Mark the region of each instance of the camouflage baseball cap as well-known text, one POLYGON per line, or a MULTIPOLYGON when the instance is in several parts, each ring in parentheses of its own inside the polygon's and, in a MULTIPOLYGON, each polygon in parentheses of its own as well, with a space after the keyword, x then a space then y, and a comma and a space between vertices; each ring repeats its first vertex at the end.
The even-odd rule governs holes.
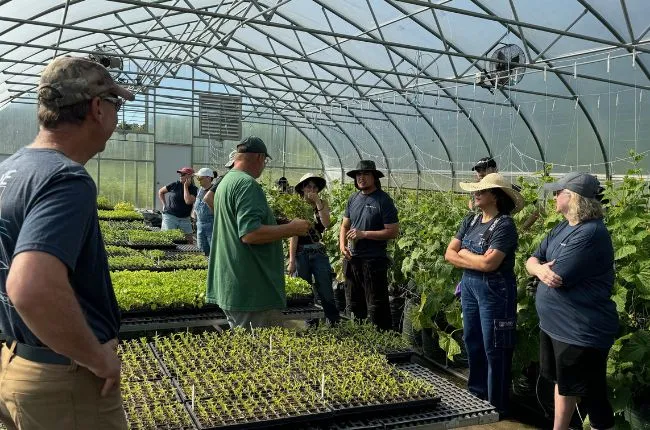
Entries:
POLYGON ((102 65, 91 60, 78 57, 62 56, 54 59, 41 74, 40 84, 37 89, 39 101, 48 104, 53 104, 59 107, 69 106, 90 99, 99 95, 108 94, 116 95, 126 100, 133 100, 134 96, 131 92, 116 84, 106 68, 102 65))

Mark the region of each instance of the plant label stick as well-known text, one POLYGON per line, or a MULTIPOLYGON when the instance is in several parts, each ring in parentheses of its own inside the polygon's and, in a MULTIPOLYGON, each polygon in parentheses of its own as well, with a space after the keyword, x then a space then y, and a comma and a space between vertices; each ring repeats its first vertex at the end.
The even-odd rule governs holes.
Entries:
POLYGON ((195 398, 195 387, 196 386, 192 385, 192 395, 191 406, 192 410, 194 410, 195 398))
POLYGON ((269 338, 269 352, 272 352, 272 335, 270 335, 269 338))
POLYGON ((321 399, 325 398, 324 397, 324 392, 325 386, 324 388, 325 382, 325 375, 323 371, 322 375, 321 386, 321 399))

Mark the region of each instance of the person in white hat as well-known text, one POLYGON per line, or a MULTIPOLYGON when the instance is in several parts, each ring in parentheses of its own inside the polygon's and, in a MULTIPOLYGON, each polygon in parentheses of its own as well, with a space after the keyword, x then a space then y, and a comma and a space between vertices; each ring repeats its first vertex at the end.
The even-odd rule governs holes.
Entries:
POLYGON ((213 171, 208 168, 202 168, 194 175, 197 177, 200 187, 197 193, 192 214, 196 221, 197 231, 197 247, 203 251, 205 255, 209 255, 212 237, 214 217, 212 211, 208 205, 204 200, 204 196, 208 193, 212 185, 213 175, 213 171))
POLYGON ((334 298, 332 287, 332 269, 322 239, 322 233, 330 226, 330 211, 328 203, 319 197, 319 192, 326 187, 325 179, 312 173, 307 173, 301 177, 299 182, 294 187, 295 191, 311 205, 314 211, 314 225, 306 236, 295 236, 290 239, 290 246, 288 270, 291 274, 297 271, 298 276, 311 283, 312 275, 315 281, 315 290, 319 297, 326 319, 332 324, 338 323, 340 316, 334 298))
POLYGON ((468 390, 475 395, 490 402, 501 413, 506 414, 509 410, 509 392, 516 328, 516 281, 514 270, 518 236, 514 222, 510 215, 523 209, 524 199, 500 173, 489 173, 477 183, 459 183, 461 189, 473 193, 478 213, 470 213, 463 221, 457 234, 450 242, 445 254, 445 259, 456 267, 464 270, 460 286, 464 336, 469 364, 468 390))

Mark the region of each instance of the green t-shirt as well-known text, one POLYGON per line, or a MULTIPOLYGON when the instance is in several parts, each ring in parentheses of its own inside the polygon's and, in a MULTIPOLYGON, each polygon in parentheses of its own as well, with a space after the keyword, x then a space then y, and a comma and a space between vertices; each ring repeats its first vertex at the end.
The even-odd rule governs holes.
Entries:
POLYGON ((219 184, 214 197, 214 231, 208 268, 207 302, 217 304, 224 310, 237 311, 260 311, 274 309, 284 309, 286 305, 282 240, 258 245, 248 245, 240 241, 242 237, 264 225, 276 225, 275 217, 269 207, 262 188, 251 175, 233 168, 219 184))

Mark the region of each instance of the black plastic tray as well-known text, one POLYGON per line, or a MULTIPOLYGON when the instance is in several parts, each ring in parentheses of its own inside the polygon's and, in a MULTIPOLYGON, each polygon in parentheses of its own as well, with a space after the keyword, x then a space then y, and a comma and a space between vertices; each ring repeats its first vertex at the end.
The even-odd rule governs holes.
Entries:
POLYGON ((218 305, 211 304, 206 304, 202 307, 164 308, 160 308, 153 310, 149 309, 145 310, 122 310, 122 318, 136 318, 159 317, 176 317, 180 315, 195 315, 208 312, 221 311, 218 305))

